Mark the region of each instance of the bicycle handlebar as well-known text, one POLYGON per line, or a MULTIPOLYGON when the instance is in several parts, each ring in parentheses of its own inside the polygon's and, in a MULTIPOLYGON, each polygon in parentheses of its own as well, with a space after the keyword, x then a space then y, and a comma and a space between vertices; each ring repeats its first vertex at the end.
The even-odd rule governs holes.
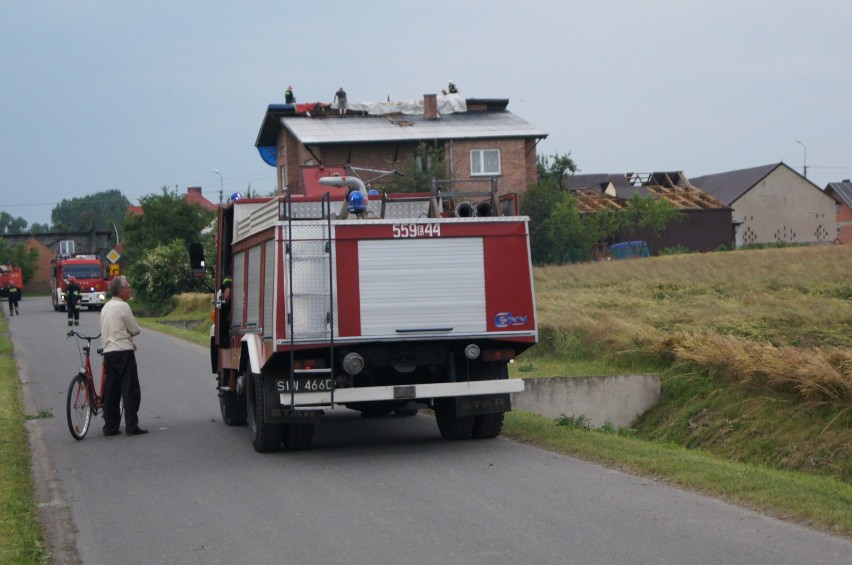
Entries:
POLYGON ((66 338, 74 336, 75 337, 89 341, 89 342, 96 339, 100 338, 101 334, 94 336, 85 336, 79 333, 74 330, 69 330, 67 334, 66 333, 66 338))

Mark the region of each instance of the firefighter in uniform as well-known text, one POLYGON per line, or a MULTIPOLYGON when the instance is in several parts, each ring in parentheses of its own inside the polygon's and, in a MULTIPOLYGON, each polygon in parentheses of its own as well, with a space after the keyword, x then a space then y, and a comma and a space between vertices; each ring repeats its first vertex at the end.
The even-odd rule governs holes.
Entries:
POLYGON ((70 326, 79 326, 79 305, 82 297, 81 296, 82 291, 74 276, 68 276, 65 295, 65 301, 68 314, 67 325, 70 326))
POLYGON ((7 289, 8 295, 8 299, 10 316, 15 315, 15 314, 20 315, 18 309, 18 304, 21 297, 21 289, 15 285, 10 285, 7 289))

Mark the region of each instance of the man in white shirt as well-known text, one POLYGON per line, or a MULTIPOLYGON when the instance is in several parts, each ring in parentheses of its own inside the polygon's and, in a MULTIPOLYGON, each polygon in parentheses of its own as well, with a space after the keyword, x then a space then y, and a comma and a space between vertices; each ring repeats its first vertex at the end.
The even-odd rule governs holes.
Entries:
POLYGON ((112 297, 104 306, 101 312, 101 334, 103 345, 106 376, 104 391, 104 421, 103 432, 105 436, 120 435, 121 403, 122 398, 124 405, 125 432, 128 437, 147 433, 146 429, 139 427, 138 420, 138 411, 141 400, 141 393, 135 356, 136 347, 132 338, 141 332, 127 301, 133 296, 131 286, 124 276, 118 276, 110 282, 109 289, 112 297))

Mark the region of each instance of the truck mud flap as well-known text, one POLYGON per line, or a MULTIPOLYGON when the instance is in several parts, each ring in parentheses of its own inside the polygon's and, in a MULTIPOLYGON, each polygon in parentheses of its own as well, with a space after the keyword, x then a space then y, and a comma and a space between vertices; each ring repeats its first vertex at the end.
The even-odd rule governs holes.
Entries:
POLYGON ((293 410, 279 405, 269 409, 267 419, 268 423, 275 424, 290 424, 294 423, 311 424, 316 424, 321 420, 324 414, 323 410, 293 410))
POLYGON ((436 406, 441 405, 445 407, 449 405, 454 407, 456 417, 470 416, 506 412, 511 410, 511 402, 509 394, 495 394, 491 395, 443 398, 435 399, 436 406))

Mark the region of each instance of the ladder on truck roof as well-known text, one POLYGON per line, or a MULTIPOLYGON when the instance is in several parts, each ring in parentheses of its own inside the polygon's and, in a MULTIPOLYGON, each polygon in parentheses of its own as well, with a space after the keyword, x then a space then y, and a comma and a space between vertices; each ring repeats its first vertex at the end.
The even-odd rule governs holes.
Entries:
POLYGON ((298 377, 327 375, 331 384, 331 402, 333 406, 335 385, 334 374, 334 269, 331 224, 332 215, 330 195, 326 193, 321 200, 320 218, 326 223, 294 224, 293 204, 289 192, 284 199, 285 213, 287 221, 284 237, 287 278, 287 328, 290 344, 289 388, 290 394, 290 408, 295 410, 295 382, 298 377), (329 363, 327 368, 296 368, 295 348, 297 333, 300 338, 328 341, 329 363))

